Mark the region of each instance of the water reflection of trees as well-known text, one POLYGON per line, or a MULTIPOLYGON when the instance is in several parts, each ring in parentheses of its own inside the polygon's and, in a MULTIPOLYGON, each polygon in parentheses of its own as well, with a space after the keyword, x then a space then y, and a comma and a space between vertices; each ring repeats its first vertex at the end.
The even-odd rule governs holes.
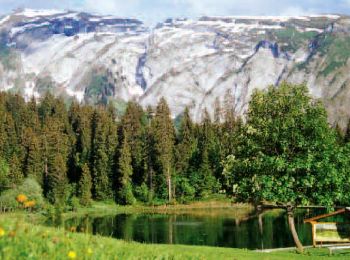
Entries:
MULTIPOLYGON (((290 233, 286 213, 282 211, 275 210, 266 212, 249 212, 237 214, 235 218, 226 215, 214 214, 171 214, 119 214, 115 216, 95 217, 86 216, 81 218, 75 218, 64 221, 64 226, 68 229, 73 226, 79 231, 109 236, 130 241, 132 240, 149 243, 186 244, 197 245, 204 245, 228 247, 249 248, 253 249, 258 248, 270 248, 294 246, 293 240, 290 233)), ((296 228, 303 244, 311 244, 312 239, 310 227, 302 222, 306 213, 300 213, 295 216, 296 228)))

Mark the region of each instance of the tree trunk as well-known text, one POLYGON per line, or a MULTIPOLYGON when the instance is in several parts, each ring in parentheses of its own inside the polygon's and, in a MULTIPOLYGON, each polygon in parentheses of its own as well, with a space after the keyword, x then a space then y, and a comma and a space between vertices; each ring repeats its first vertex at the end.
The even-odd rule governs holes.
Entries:
POLYGON ((167 170, 167 178, 168 194, 169 202, 171 202, 172 198, 172 194, 171 181, 171 177, 169 167, 167 170))
POLYGON ((287 209, 288 213, 288 221, 291 233, 292 233, 293 239, 297 248, 298 252, 303 253, 303 246, 300 241, 297 233, 295 228, 294 215, 292 207, 287 209))

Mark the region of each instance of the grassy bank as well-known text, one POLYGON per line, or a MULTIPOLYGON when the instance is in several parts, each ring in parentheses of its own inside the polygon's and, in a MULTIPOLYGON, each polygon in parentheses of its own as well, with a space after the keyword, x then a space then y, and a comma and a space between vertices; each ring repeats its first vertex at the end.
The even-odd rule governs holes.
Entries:
MULTIPOLYGON (((167 245, 150 245, 123 241, 104 237, 68 232, 62 229, 50 228, 31 224, 30 216, 15 216, 8 214, 0 216, 0 259, 104 259, 323 259, 329 259, 328 252, 326 249, 311 249, 307 251, 305 255, 300 255, 294 252, 282 252, 264 253, 240 249, 235 249, 197 246, 167 245)), ((338 253, 330 258, 343 259, 348 259, 350 254, 344 254, 338 253)))
POLYGON ((243 212, 247 214, 251 213, 254 209, 253 205, 247 204, 233 204, 227 200, 216 200, 212 199, 207 201, 199 201, 186 204, 164 205, 156 206, 152 206, 139 204, 131 206, 124 206, 118 205, 113 202, 94 202, 88 207, 79 207, 76 211, 72 211, 63 213, 63 217, 67 218, 82 215, 109 215, 121 213, 148 213, 171 214, 182 214, 188 212, 192 214, 202 215, 223 214, 228 214, 233 217, 237 217, 237 209, 240 209, 240 215, 243 212))

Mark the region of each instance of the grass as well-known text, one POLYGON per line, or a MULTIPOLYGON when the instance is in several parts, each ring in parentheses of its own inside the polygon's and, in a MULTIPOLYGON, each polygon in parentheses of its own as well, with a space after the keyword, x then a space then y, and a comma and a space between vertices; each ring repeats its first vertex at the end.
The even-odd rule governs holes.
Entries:
POLYGON ((216 198, 211 198, 207 200, 193 202, 186 204, 163 205, 155 206, 148 206, 140 204, 131 206, 123 206, 115 204, 113 201, 109 202, 94 202, 88 207, 80 207, 77 211, 64 213, 62 216, 65 218, 69 218, 84 215, 109 215, 121 213, 149 213, 172 214, 179 214, 190 213, 196 215, 204 215, 213 216, 213 214, 228 214, 237 219, 237 209, 240 208, 240 215, 243 211, 244 217, 245 217, 253 212, 254 207, 249 204, 232 204, 229 199, 224 199, 221 197, 216 198))
POLYGON ((285 51, 290 51, 294 52, 299 49, 300 46, 303 45, 313 38, 317 35, 317 32, 309 31, 311 32, 300 32, 294 28, 290 27, 289 28, 277 30, 275 34, 279 42, 287 43, 287 46, 281 46, 282 50, 285 51))
POLYGON ((349 259, 350 254, 338 252, 333 256, 329 258, 327 249, 313 249, 307 250, 305 254, 301 255, 293 251, 265 253, 242 249, 237 249, 195 246, 171 245, 153 245, 122 241, 111 238, 68 232, 62 229, 59 229, 30 224, 32 223, 31 215, 17 215, 5 214, 0 217, 0 259, 69 259, 69 256, 79 259, 272 259, 328 259, 332 258, 341 259, 349 259))
POLYGON ((340 38, 335 38, 329 37, 326 42, 326 43, 321 51, 321 54, 326 55, 326 65, 322 72, 320 73, 324 76, 328 75, 337 69, 345 65, 350 57, 350 46, 349 42, 350 38, 348 37, 343 38, 339 37, 340 38))

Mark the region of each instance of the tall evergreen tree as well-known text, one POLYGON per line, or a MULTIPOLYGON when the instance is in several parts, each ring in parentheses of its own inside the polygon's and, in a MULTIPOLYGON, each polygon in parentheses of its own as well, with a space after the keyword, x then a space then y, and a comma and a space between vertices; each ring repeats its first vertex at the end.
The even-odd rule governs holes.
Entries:
POLYGON ((89 167, 87 163, 84 163, 81 169, 81 177, 79 183, 79 190, 80 204, 84 206, 89 206, 92 200, 92 192, 91 194, 92 186, 92 180, 90 171, 89 167))
POLYGON ((141 106, 134 102, 129 102, 126 109, 125 113, 121 120, 120 127, 120 134, 119 138, 121 143, 123 141, 125 133, 127 134, 127 141, 130 147, 134 148, 131 150, 133 174, 133 181, 139 185, 145 181, 146 177, 144 173, 144 160, 143 140, 144 126, 146 119, 144 112, 141 106))
POLYGON ((191 158, 192 158, 196 148, 196 140, 194 134, 194 124, 190 116, 188 107, 186 108, 183 115, 180 126, 176 148, 176 170, 180 175, 187 176, 190 162, 191 158))
POLYGON ((112 174, 110 154, 108 154, 107 141, 107 135, 109 130, 108 125, 108 115, 105 109, 101 107, 95 109, 92 120, 92 134, 91 165, 93 180, 93 197, 97 200, 104 200, 112 198, 112 186, 110 178, 112 174))
POLYGON ((152 122, 152 131, 154 138, 154 143, 157 161, 158 169, 162 174, 158 181, 160 190, 158 192, 161 194, 167 194, 168 199, 170 202, 173 198, 173 188, 172 183, 174 151, 175 132, 173 122, 171 118, 170 110, 166 101, 163 97, 157 105, 155 116, 152 122), (161 191, 164 186, 166 187, 166 190, 161 191))
POLYGON ((128 138, 127 134, 124 134, 124 139, 122 142, 119 153, 118 170, 118 201, 122 204, 133 204, 135 201, 134 194, 133 196, 131 185, 131 177, 133 173, 133 169, 131 164, 132 162, 130 147, 128 143, 128 138))
POLYGON ((24 177, 22 169, 22 163, 17 156, 17 155, 14 154, 11 159, 10 162, 9 179, 11 183, 11 186, 15 187, 21 183, 22 182, 24 177))
POLYGON ((22 144, 25 150, 24 171, 26 176, 29 176, 35 178, 39 184, 43 184, 43 178, 44 168, 43 155, 41 149, 42 144, 40 139, 37 135, 32 128, 26 128, 23 135, 22 144))

